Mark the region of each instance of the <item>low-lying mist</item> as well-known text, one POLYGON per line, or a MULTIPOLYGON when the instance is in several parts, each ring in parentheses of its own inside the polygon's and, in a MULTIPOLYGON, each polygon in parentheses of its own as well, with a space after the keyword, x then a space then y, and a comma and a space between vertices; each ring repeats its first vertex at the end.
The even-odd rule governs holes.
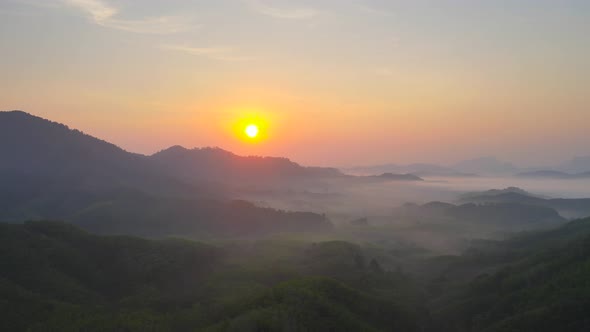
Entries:
MULTIPOLYGON (((274 185, 268 183, 263 186, 252 185, 235 189, 240 198, 254 202, 258 205, 285 210, 309 211, 326 215, 336 227, 329 237, 358 242, 377 242, 399 248, 411 248, 429 251, 433 254, 457 253, 469 246, 472 241, 480 239, 500 239, 517 232, 555 227, 566 220, 586 216, 583 212, 568 213, 567 209, 558 209, 559 215, 548 208, 534 208, 527 206, 496 206, 484 208, 476 207, 470 210, 462 205, 470 202, 461 199, 462 195, 486 191, 492 189, 519 188, 541 199, 590 197, 590 180, 526 179, 515 177, 452 176, 448 177, 426 177, 421 181, 372 181, 365 177, 348 177, 274 185), (443 202, 456 205, 453 211, 434 210, 428 202, 443 202), (411 213, 403 208, 408 204, 419 205, 411 213), (492 217, 487 218, 479 217, 482 213, 492 217)), ((513 204, 522 203, 509 201, 501 203, 513 204)))
POLYGON ((476 191, 482 191, 496 188, 517 187, 536 194, 556 198, 583 198, 590 197, 590 178, 576 179, 530 179, 518 177, 431 177, 426 181, 415 183, 419 186, 429 187, 457 193, 476 191))

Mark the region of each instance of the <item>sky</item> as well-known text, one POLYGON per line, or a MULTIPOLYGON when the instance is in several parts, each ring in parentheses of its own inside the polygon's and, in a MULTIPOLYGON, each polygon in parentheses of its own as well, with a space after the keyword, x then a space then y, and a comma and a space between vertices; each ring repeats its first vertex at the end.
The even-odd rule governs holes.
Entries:
POLYGON ((556 164, 575 155, 590 155, 590 0, 430 0, 326 0, 304 1, 256 0, 0 0, 0 110, 18 109, 65 124, 118 145, 129 151, 150 154, 173 145, 192 147, 217 146, 239 154, 285 156, 306 165, 345 166, 387 163, 435 162, 440 163, 491 155, 523 165, 556 164), (238 134, 236 128, 252 119, 261 123, 261 138, 251 141, 238 134))

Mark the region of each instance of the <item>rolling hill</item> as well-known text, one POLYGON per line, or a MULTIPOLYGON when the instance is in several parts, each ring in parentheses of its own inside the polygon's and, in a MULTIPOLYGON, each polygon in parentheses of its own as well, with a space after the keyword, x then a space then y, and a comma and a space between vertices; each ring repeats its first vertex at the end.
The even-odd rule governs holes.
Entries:
POLYGON ((571 199, 561 198, 544 198, 536 196, 521 190, 513 190, 519 188, 507 188, 507 189, 496 191, 490 191, 475 193, 469 193, 461 196, 460 201, 480 204, 491 203, 499 204, 500 203, 509 203, 530 205, 539 206, 550 208, 555 210, 563 216, 570 219, 590 216, 590 198, 575 198, 571 199))
MULTIPOLYGON (((264 263, 264 268, 258 267, 262 254, 242 250, 253 245, 244 244, 238 249, 244 261, 237 262, 232 245, 221 247, 179 239, 149 240, 126 236, 100 236, 91 234, 69 224, 41 221, 16 225, 0 223, 0 308, 3 330, 10 331, 221 331, 382 331, 386 330, 423 331, 427 322, 418 320, 414 305, 384 295, 380 289, 384 287, 396 293, 408 286, 399 275, 375 269, 376 263, 365 265, 363 253, 358 246, 344 242, 329 242, 313 245, 303 244, 273 263, 264 263)), ((274 244, 264 251, 267 255, 283 250, 286 245, 274 244)))
POLYGON ((512 231, 556 226, 565 221, 554 209, 548 207, 516 203, 510 202, 477 204, 473 203, 469 203, 457 205, 443 202, 430 202, 422 205, 412 204, 406 204, 395 209, 393 213, 393 217, 404 219, 414 220, 421 223, 437 223, 443 225, 449 222, 454 223, 459 222, 463 224, 484 229, 487 227, 495 227, 512 231))
POLYGON ((574 221, 554 230, 524 234, 505 241, 499 241, 490 246, 473 249, 445 270, 445 272, 435 281, 448 290, 444 296, 434 301, 433 314, 441 329, 462 332, 489 331, 586 331, 590 325, 587 314, 590 304, 588 296, 590 289, 587 282, 589 276, 590 256, 590 219, 574 221), (470 270, 481 272, 470 282, 457 285, 458 277, 470 270))
POLYGON ((540 170, 536 171, 519 173, 515 176, 524 178, 557 179, 571 179, 590 178, 590 172, 576 173, 569 173, 551 170, 540 170))
POLYGON ((247 184, 265 182, 334 177, 340 177, 344 175, 334 168, 304 167, 286 158, 250 156, 239 156, 219 148, 186 149, 180 146, 175 146, 147 157, 165 173, 177 176, 185 180, 194 181, 201 181, 206 180, 219 182, 247 184))

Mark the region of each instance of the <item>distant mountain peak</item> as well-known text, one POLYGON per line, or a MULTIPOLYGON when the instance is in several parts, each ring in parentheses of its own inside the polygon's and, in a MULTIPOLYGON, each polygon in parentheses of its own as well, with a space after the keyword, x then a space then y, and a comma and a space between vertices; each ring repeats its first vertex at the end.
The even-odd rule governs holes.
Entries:
POLYGON ((331 168, 305 167, 283 157, 251 156, 241 156, 218 147, 208 147, 188 149, 181 146, 173 146, 148 157, 169 172, 192 179, 213 179, 221 181, 236 180, 255 181, 264 181, 274 178, 286 178, 294 176, 331 176, 342 175, 338 170, 331 168))
POLYGON ((26 112, 21 110, 11 110, 9 111, 0 111, 0 119, 7 121, 21 121, 40 122, 69 129, 67 125, 46 119, 26 112))
POLYGON ((590 172, 590 156, 576 156, 558 168, 566 172, 575 173, 585 173, 590 172))
POLYGON ((0 112, 0 148, 20 155, 27 153, 27 149, 31 149, 30 154, 34 149, 37 153, 46 154, 52 154, 51 150, 59 151, 59 154, 76 151, 83 156, 85 155, 103 153, 107 151, 127 152, 121 148, 111 143, 92 136, 75 129, 70 129, 67 125, 42 118, 19 110, 0 112), (18 150, 16 144, 18 144, 18 150))
POLYGON ((372 176, 379 178, 387 180, 409 181, 423 181, 423 179, 413 174, 405 173, 407 174, 401 174, 395 173, 387 172, 377 176, 372 176))
POLYGON ((36 117, 28 113, 21 110, 10 110, 8 111, 0 111, 0 114, 11 115, 23 116, 36 117))
POLYGON ((509 162, 503 161, 495 157, 491 156, 481 157, 462 161, 450 166, 453 168, 463 172, 481 174, 511 174, 518 169, 516 166, 509 162))

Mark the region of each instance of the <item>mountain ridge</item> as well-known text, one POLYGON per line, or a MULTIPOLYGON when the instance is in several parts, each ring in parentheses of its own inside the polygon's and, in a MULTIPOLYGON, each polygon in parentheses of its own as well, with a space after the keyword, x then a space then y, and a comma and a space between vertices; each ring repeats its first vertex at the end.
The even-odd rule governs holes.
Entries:
MULTIPOLYGON (((329 229, 331 225, 324 215, 304 212, 290 212, 258 207, 252 204, 233 200, 226 187, 214 181, 220 181, 222 174, 218 177, 203 177, 194 182, 172 171, 165 170, 147 156, 128 152, 113 144, 83 133, 68 126, 19 111, 0 112, 0 178, 0 220, 14 222, 45 219, 66 220, 100 233, 133 234, 148 236, 162 236, 178 234, 201 236, 208 234, 224 236, 249 236, 275 232, 329 229)), ((279 168, 286 163, 297 169, 305 169, 299 165, 286 159, 280 159, 279 168)), ((232 153, 206 149, 234 158, 232 153)), ((220 169, 214 160, 212 169, 220 169)))

